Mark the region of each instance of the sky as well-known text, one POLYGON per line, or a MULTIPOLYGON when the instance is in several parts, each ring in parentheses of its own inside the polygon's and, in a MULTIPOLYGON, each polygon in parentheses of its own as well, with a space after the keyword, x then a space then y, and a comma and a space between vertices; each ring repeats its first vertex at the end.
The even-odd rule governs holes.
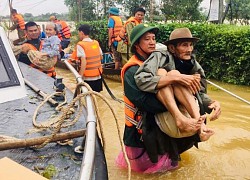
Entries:
MULTIPOLYGON (((42 14, 51 13, 57 13, 59 14, 68 12, 68 10, 67 6, 64 5, 64 0, 12 0, 12 2, 13 8, 17 9, 18 13, 24 14, 27 13, 31 13, 35 16, 42 14)), ((9 0, 0 0, 0 15, 4 15, 2 16, 8 15, 10 14, 9 9, 9 0)), ((204 0, 201 5, 206 8, 208 9, 210 0, 204 0)))
MULTIPOLYGON (((27 13, 31 13, 35 16, 42 14, 51 13, 56 13, 60 14, 62 13, 66 13, 69 11, 66 5, 64 5, 64 0, 12 0, 12 4, 13 8, 17 9, 18 13, 24 14, 27 13)), ((0 0, 0 15, 8 15, 10 14, 9 9, 9 0, 0 0)))

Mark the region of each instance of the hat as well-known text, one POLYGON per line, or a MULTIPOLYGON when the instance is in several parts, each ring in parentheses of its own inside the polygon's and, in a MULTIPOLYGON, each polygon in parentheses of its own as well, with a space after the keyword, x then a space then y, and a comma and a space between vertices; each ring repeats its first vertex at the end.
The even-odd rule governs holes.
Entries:
POLYGON ((134 44, 139 40, 141 36, 147 32, 152 31, 154 31, 156 35, 156 33, 157 33, 159 29, 156 27, 150 26, 147 24, 140 24, 136 26, 132 29, 130 37, 131 47, 131 52, 134 53, 135 51, 134 44))
POLYGON ((29 51, 27 55, 29 59, 33 64, 46 71, 50 69, 55 66, 55 65, 57 61, 57 59, 53 57, 50 57, 42 55, 42 53, 38 51, 33 50, 29 50, 29 51))
POLYGON ((56 20, 57 19, 56 16, 50 16, 49 20, 52 21, 56 20))
POLYGON ((111 7, 108 12, 109 13, 115 15, 119 15, 119 9, 115 7, 111 7))
POLYGON ((200 38, 193 37, 190 30, 187 28, 178 28, 174 30, 173 30, 170 35, 169 38, 170 39, 163 44, 167 44, 166 45, 178 42, 189 41, 193 42, 197 42, 199 39, 200 38))

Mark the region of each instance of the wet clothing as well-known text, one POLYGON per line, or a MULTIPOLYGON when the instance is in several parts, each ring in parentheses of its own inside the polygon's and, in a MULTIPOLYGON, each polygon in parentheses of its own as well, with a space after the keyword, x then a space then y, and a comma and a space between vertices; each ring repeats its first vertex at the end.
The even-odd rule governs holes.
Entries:
POLYGON ((180 154, 195 145, 197 146, 200 141, 198 134, 195 134, 194 136, 182 138, 178 139, 169 137, 169 136, 161 131, 156 123, 154 118, 154 114, 162 112, 167 111, 163 104, 157 99, 155 94, 141 91, 136 85, 135 81, 134 76, 139 67, 138 64, 127 69, 124 75, 124 93, 127 98, 139 109, 144 112, 143 117, 142 134, 138 133, 138 132, 135 126, 129 127, 125 125, 124 136, 124 144, 129 147, 139 148, 143 148, 148 155, 152 163, 157 163, 161 155, 168 154, 172 161, 172 166, 177 165, 176 164, 179 159, 179 154, 180 154))

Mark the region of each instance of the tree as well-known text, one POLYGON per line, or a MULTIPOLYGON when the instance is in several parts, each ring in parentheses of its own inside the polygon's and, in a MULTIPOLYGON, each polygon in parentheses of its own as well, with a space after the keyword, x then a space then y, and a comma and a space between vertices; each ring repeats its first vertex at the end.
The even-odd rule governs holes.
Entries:
POLYGON ((96 6, 95 8, 96 1, 92 0, 64 0, 65 5, 69 7, 70 8, 70 12, 69 12, 71 19, 78 22, 83 20, 87 21, 92 20, 96 20, 97 18, 95 14, 95 12, 96 6))
POLYGON ((199 8, 199 6, 202 1, 203 0, 162 0, 162 6, 161 10, 162 12, 165 16, 165 21, 170 20, 174 20, 174 21, 178 20, 182 21, 187 20, 192 21, 196 20, 200 20, 202 15, 201 14, 198 8, 199 8))
POLYGON ((26 13, 23 15, 25 20, 27 18, 32 18, 33 17, 32 13, 26 13))
POLYGON ((229 10, 225 12, 226 18, 231 21, 234 20, 234 23, 240 22, 242 24, 249 24, 248 22, 250 19, 249 10, 250 12, 250 0, 226 0, 227 5, 228 9, 229 10))
POLYGON ((150 2, 149 0, 118 0, 117 3, 122 4, 126 11, 128 11, 131 16, 133 14, 135 9, 139 7, 142 7, 146 9, 146 11, 150 12, 149 11, 150 7, 149 8, 150 2))

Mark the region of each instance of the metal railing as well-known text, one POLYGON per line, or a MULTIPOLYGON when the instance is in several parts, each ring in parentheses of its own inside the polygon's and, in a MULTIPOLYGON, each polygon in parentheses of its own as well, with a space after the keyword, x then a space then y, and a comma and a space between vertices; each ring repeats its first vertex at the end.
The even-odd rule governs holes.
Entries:
MULTIPOLYGON (((80 175, 79 180, 88 180, 92 179, 93 171, 94 167, 95 153, 96 133, 96 120, 93 103, 91 98, 90 95, 87 95, 85 101, 86 99, 87 115, 87 120, 86 125, 87 123, 86 132, 86 138, 84 152, 82 162, 80 175)), ((67 60, 63 60, 66 65, 68 68, 75 76, 77 83, 79 83, 83 82, 83 80, 81 76, 75 69, 67 60)), ((88 90, 86 87, 82 86, 82 88, 81 86, 82 92, 87 92, 88 90)))

